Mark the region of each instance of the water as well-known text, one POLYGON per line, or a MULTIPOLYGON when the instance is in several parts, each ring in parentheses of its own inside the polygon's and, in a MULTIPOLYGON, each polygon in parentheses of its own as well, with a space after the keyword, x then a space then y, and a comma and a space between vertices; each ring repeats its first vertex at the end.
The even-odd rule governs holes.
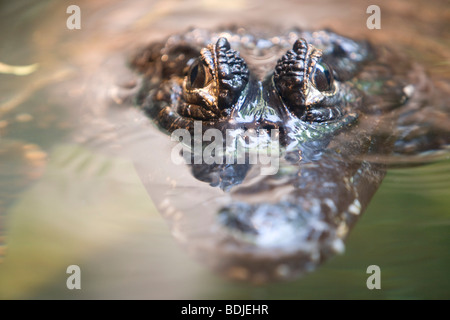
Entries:
MULTIPOLYGON (((449 298, 450 242, 450 209, 449 156, 426 166, 391 170, 366 211, 347 239, 345 253, 330 260, 316 271, 297 280, 258 286, 232 282, 216 275, 190 257, 173 238, 166 223, 155 208, 135 170, 129 154, 123 152, 125 144, 127 152, 133 153, 142 141, 159 140, 162 134, 140 130, 145 124, 137 111, 109 107, 112 98, 121 99, 121 92, 110 92, 113 83, 126 80, 123 58, 141 44, 193 25, 207 28, 222 23, 278 24, 287 26, 316 27, 327 26, 351 36, 369 35, 378 41, 407 47, 410 53, 423 63, 442 86, 448 86, 449 68, 448 8, 441 2, 426 3, 428 13, 418 16, 426 2, 398 1, 388 7, 382 5, 382 30, 369 32, 365 27, 366 4, 355 1, 346 5, 325 1, 320 3, 278 4, 244 1, 230 1, 225 5, 215 1, 186 2, 168 1, 160 2, 136 1, 125 4, 115 1, 91 4, 82 2, 82 30, 70 31, 65 28, 66 14, 64 5, 53 1, 24 2, 2 4, 2 27, 12 31, 2 37, 0 61, 13 65, 39 64, 38 70, 28 76, 0 75, 2 136, 0 154, 0 186, 3 196, 2 228, 6 228, 8 248, 0 268, 0 298, 179 298, 238 299, 385 298, 390 299, 449 298), (82 290, 70 291, 66 288, 66 267, 72 264, 80 265, 82 272, 82 290), (382 290, 368 290, 366 268, 373 264, 380 265, 382 272, 382 290)), ((161 181, 162 186, 173 182, 161 181)))

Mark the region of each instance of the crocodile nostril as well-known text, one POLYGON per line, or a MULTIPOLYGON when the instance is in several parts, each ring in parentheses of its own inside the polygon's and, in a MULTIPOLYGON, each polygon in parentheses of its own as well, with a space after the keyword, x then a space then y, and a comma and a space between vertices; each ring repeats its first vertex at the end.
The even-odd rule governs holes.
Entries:
POLYGON ((278 131, 282 130, 283 126, 278 122, 270 121, 268 120, 264 120, 260 122, 259 126, 259 130, 266 130, 269 134, 271 131, 272 130, 278 130, 278 131))
POLYGON ((263 121, 261 124, 260 128, 264 130, 268 130, 268 131, 272 129, 279 129, 279 125, 277 123, 271 122, 263 121))
POLYGON ((286 142, 286 135, 285 126, 278 122, 268 121, 269 120, 265 120, 260 122, 259 127, 259 134, 263 134, 264 130, 268 134, 266 135, 271 137, 272 141, 278 141, 278 143, 282 144, 286 142))

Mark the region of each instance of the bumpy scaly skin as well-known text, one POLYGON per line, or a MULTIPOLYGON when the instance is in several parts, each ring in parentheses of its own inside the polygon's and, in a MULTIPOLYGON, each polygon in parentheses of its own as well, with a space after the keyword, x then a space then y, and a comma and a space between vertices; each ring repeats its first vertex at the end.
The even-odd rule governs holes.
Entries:
MULTIPOLYGON (((143 75, 143 86, 136 101, 159 128, 169 133, 181 128, 193 131, 195 121, 201 121, 203 130, 210 128, 238 130, 252 129, 261 134, 270 129, 279 129, 281 145, 280 168, 275 175, 247 178, 248 172, 258 166, 232 164, 224 165, 192 165, 193 175, 198 179, 222 188, 232 201, 211 212, 186 213, 173 222, 178 235, 182 233, 184 242, 215 268, 234 278, 257 281, 291 277, 312 269, 332 254, 343 249, 343 240, 376 191, 384 175, 384 165, 363 160, 369 154, 386 155, 393 151, 396 116, 385 116, 393 110, 406 107, 412 92, 404 89, 412 85, 412 65, 388 50, 375 50, 366 42, 352 40, 328 31, 303 31, 295 29, 280 35, 255 33, 233 28, 213 32, 195 29, 181 35, 172 36, 164 43, 154 44, 144 49, 133 59, 132 64, 143 75), (397 67, 386 68, 396 57, 400 62, 397 67)), ((184 211, 174 203, 169 211, 184 211)))
MULTIPOLYGON (((305 92, 296 92, 290 87, 285 86, 283 77, 279 77, 276 70, 281 70, 284 66, 279 62, 273 76, 276 59, 262 66, 258 64, 258 57, 269 55, 283 59, 283 53, 290 52, 298 39, 302 39, 315 49, 315 60, 323 54, 323 61, 335 62, 335 58, 331 56, 337 52, 341 58, 331 67, 336 67, 336 85, 339 89, 334 94, 328 93, 327 99, 328 105, 323 105, 317 101, 316 106, 310 105, 307 114, 299 117, 306 122, 309 130, 317 132, 313 139, 331 134, 355 120, 357 116, 353 111, 358 108, 357 102, 352 96, 360 96, 351 85, 343 82, 356 72, 370 57, 367 43, 350 40, 330 32, 302 32, 294 29, 283 36, 273 36, 268 44, 258 37, 241 30, 225 30, 221 32, 210 32, 196 29, 181 36, 173 36, 164 44, 154 45, 145 49, 134 58, 132 66, 149 76, 137 102, 162 129, 171 132, 179 128, 192 129, 193 121, 201 120, 205 129, 209 127, 231 129, 237 125, 244 127, 246 123, 265 122, 269 124, 265 128, 278 127, 281 122, 285 128, 286 118, 293 119, 292 114, 299 114, 297 106, 288 103, 305 92), (212 83, 195 95, 185 86, 189 79, 189 69, 198 59, 210 69, 212 83), (336 120, 333 126, 319 124, 326 120, 336 120), (340 103, 336 106, 323 111, 323 107, 331 107, 336 102, 340 103), (238 53, 248 58, 242 60, 238 53)), ((308 78, 315 70, 305 70, 305 86, 300 90, 305 91, 311 87, 308 78)))

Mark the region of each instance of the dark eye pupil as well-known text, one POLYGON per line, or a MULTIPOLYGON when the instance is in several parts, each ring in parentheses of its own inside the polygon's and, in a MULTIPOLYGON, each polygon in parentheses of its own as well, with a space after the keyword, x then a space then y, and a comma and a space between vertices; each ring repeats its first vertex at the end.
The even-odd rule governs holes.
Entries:
POLYGON ((190 69, 189 75, 189 79, 190 85, 193 88, 203 88, 205 85, 205 81, 206 79, 204 66, 201 64, 202 63, 198 61, 194 63, 190 69))
POLYGON ((196 63, 191 70, 190 75, 190 80, 191 84, 194 83, 198 73, 198 63, 196 63))
POLYGON ((329 91, 331 90, 332 80, 332 76, 331 71, 327 65, 325 64, 317 64, 314 75, 314 83, 316 87, 319 91, 329 91))

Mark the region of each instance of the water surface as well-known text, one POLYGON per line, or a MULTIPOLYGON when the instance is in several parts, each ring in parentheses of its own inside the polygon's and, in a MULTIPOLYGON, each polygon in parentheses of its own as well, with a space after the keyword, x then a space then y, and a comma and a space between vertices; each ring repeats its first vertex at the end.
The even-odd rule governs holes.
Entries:
MULTIPOLYGON (((401 47, 425 66, 441 88, 449 88, 450 14, 445 1, 425 2, 397 1, 393 4, 380 3, 383 29, 371 31, 366 28, 366 4, 360 1, 338 2, 273 2, 233 1, 204 1, 116 1, 76 2, 82 9, 82 30, 66 30, 66 4, 53 1, 3 3, 0 13, 2 29, 11 31, 1 37, 0 61, 12 65, 40 64, 36 71, 26 76, 0 74, 0 154, 1 228, 7 236, 7 247, 0 269, 0 298, 119 298, 276 299, 376 298, 391 299, 450 298, 450 285, 448 274, 450 267, 450 162, 448 154, 425 166, 391 169, 366 211, 347 239, 345 253, 330 260, 316 271, 297 280, 260 286, 232 282, 217 275, 191 258, 173 238, 166 223, 157 211, 134 168, 131 155, 141 142, 161 139, 163 135, 155 131, 141 131, 146 122, 135 109, 111 108, 112 101, 123 98, 120 92, 112 92, 115 83, 128 81, 125 60, 140 45, 192 26, 208 27, 232 23, 256 26, 271 24, 279 26, 328 27, 350 36, 369 37, 377 43, 401 47), (72 264, 80 265, 82 272, 82 290, 71 291, 66 288, 66 267, 72 264), (382 289, 370 291, 366 286, 366 268, 374 263, 382 269, 382 289)), ((167 185, 172 181, 161 181, 161 185, 167 185)))

